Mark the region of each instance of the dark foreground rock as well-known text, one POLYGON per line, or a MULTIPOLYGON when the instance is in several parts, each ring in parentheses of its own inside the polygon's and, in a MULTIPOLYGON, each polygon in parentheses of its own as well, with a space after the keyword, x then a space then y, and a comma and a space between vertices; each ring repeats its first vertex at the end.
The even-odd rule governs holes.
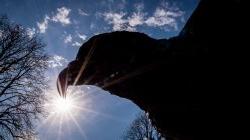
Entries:
POLYGON ((202 0, 178 36, 168 39, 155 40, 142 33, 121 31, 121 32, 104 33, 93 37, 81 46, 75 60, 70 63, 60 74, 58 80, 58 88, 61 95, 66 96, 66 90, 69 85, 76 85, 89 84, 99 86, 115 95, 131 100, 141 108, 149 113, 150 117, 161 133, 167 137, 174 139, 187 140, 199 140, 216 133, 216 128, 221 127, 220 114, 227 109, 227 103, 228 91, 233 91, 235 86, 234 75, 229 67, 233 65, 234 59, 231 52, 231 48, 239 45, 239 27, 241 23, 239 16, 240 11, 239 0, 216 1, 214 0, 202 0), (207 129, 212 127, 214 129, 207 129))

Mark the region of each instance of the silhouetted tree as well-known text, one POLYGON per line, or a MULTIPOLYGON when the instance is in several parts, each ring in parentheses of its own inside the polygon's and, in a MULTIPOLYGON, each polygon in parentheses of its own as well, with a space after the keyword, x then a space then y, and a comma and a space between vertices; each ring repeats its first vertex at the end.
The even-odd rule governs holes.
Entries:
POLYGON ((165 139, 159 134, 156 129, 153 125, 150 119, 149 118, 147 113, 143 112, 142 111, 132 123, 128 129, 126 131, 123 137, 121 138, 124 140, 160 140, 165 139))
POLYGON ((0 16, 0 139, 8 139, 6 140, 15 139, 31 139, 35 135, 34 126, 35 119, 38 119, 43 113, 42 104, 44 100, 44 94, 43 90, 47 87, 45 79, 44 73, 47 67, 47 63, 48 57, 44 50, 45 45, 35 36, 30 36, 24 28, 19 25, 14 24, 9 21, 7 17, 3 16, 0 16))

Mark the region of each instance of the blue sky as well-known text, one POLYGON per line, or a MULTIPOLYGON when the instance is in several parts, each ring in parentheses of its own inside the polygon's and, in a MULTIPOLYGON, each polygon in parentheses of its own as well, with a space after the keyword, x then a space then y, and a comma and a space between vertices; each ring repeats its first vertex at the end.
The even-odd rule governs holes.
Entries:
MULTIPOLYGON (((55 79, 59 71, 63 69, 69 61, 74 59, 80 46, 90 38, 97 34, 119 30, 123 30, 143 32, 154 38, 168 38, 177 35, 180 31, 188 18, 197 5, 200 0, 105 0, 17 0, 0 0, 0 14, 6 14, 11 21, 23 25, 31 36, 35 33, 41 37, 46 45, 46 51, 53 57, 50 61, 50 70, 46 73, 51 82, 52 91, 47 94, 58 94, 54 91, 55 87, 55 79)), ((42 123, 38 123, 38 139, 62 139, 69 140, 67 139, 79 140, 85 138, 91 140, 113 140, 118 139, 140 110, 138 107, 128 100, 113 96, 103 90, 93 87, 88 87, 89 91, 98 90, 90 94, 85 93, 84 97, 81 96, 79 102, 86 102, 85 107, 93 111, 79 111, 76 117, 78 126, 71 120, 63 122, 60 127, 58 122, 55 118, 52 122, 47 121, 42 123), (63 128, 59 135, 59 127, 63 128)), ((81 89, 78 89, 80 95, 87 88, 81 89)))

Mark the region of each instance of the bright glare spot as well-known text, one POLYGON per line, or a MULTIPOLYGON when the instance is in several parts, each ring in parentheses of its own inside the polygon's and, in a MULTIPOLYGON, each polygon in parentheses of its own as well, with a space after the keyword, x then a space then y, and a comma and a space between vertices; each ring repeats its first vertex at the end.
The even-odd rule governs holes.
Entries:
POLYGON ((73 90, 69 88, 68 94, 66 98, 61 97, 56 90, 52 90, 47 92, 46 97, 46 102, 44 103, 44 107, 46 111, 50 116, 52 118, 63 118, 63 120, 67 120, 71 118, 69 117, 76 117, 81 114, 82 117, 82 112, 86 106, 86 104, 88 104, 90 103, 85 96, 87 96, 86 95, 83 90, 75 88, 75 90, 73 90))
POLYGON ((57 97, 59 98, 55 98, 53 102, 54 110, 54 112, 61 113, 61 114, 68 113, 72 112, 74 108, 74 105, 73 100, 72 100, 69 98, 65 98, 57 97))

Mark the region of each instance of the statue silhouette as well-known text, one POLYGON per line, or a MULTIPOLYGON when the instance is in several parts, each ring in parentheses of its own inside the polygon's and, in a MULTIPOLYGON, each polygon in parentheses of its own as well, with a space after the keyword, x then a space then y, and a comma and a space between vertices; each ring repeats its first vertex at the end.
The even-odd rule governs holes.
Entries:
POLYGON ((199 140, 213 134, 216 129, 206 131, 211 126, 217 126, 216 122, 220 121, 214 114, 219 114, 222 102, 225 96, 225 91, 230 90, 233 79, 229 79, 225 71, 232 62, 230 59, 230 53, 226 53, 230 46, 237 46, 239 39, 238 35, 240 30, 234 27, 241 24, 237 21, 239 18, 239 0, 218 1, 212 0, 201 0, 198 6, 191 16, 178 36, 167 39, 154 39, 142 33, 121 31, 117 32, 106 33, 94 36, 81 46, 75 60, 69 63, 68 67, 63 70, 59 75, 58 80, 58 88, 60 95, 66 97, 66 90, 69 85, 81 85, 85 84, 96 85, 108 91, 112 94, 131 100, 142 109, 148 112, 153 123, 164 136, 170 139, 191 140, 199 140))

